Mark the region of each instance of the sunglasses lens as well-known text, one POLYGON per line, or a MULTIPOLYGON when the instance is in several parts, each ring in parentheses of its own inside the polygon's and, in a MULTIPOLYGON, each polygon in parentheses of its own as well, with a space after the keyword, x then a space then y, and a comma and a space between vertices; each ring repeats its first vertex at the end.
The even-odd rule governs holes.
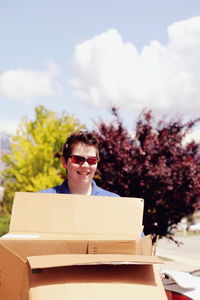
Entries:
POLYGON ((72 155, 71 158, 72 163, 78 164, 82 164, 86 161, 87 161, 89 165, 93 165, 97 163, 97 158, 95 157, 89 157, 86 159, 85 157, 77 155, 72 155))
POLYGON ((73 163, 78 164, 83 164, 85 162, 85 158, 81 156, 76 155, 72 155, 71 160, 73 163))
POLYGON ((97 158, 95 157, 89 157, 87 160, 87 161, 89 165, 93 165, 97 163, 97 158))

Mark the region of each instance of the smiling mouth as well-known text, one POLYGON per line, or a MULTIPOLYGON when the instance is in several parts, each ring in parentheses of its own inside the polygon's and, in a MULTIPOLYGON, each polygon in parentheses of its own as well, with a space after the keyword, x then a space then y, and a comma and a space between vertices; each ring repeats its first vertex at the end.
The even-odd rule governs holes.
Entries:
POLYGON ((89 175, 89 172, 82 172, 78 171, 78 174, 83 175, 89 175))

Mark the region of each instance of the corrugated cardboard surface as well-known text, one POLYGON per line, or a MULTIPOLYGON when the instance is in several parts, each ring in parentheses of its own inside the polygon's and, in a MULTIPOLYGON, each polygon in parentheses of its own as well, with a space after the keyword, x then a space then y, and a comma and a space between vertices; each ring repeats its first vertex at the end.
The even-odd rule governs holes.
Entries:
POLYGON ((28 263, 23 260, 15 253, 11 251, 4 245, 0 244, 0 299, 3 300, 16 300, 20 299, 24 300, 28 299, 24 296, 28 294, 27 293, 29 288, 28 276, 27 271, 27 265, 28 263))
POLYGON ((140 236, 142 226, 143 208, 144 204, 142 199, 136 198, 106 197, 79 195, 53 194, 17 192, 15 195, 9 232, 56 233, 83 234, 119 235, 131 235, 136 238, 140 236))
POLYGON ((131 240, 131 236, 127 240, 120 237, 115 236, 115 239, 111 239, 103 240, 99 239, 89 240, 87 236, 87 238, 82 237, 82 240, 80 237, 76 239, 68 240, 66 235, 66 239, 44 239, 27 239, 13 239, 6 238, 0 239, 0 243, 6 246, 12 251, 17 252, 21 257, 25 257, 34 255, 63 254, 117 254, 152 255, 152 244, 150 235, 136 240, 131 240))
POLYGON ((160 264, 162 262, 158 258, 154 256, 132 255, 94 255, 90 254, 86 255, 71 255, 57 254, 55 255, 51 255, 37 256, 27 257, 31 269, 36 269, 49 268, 67 266, 93 265, 128 265, 135 264, 139 265, 156 264, 156 263, 160 264))
POLYGON ((84 265, 80 266, 44 269, 40 272, 32 274, 31 282, 32 282, 30 293, 34 300, 42 300, 46 299, 51 300, 57 299, 61 300, 68 299, 78 300, 82 299, 101 300, 121 299, 154 300, 162 300, 167 299, 166 295, 161 283, 157 270, 151 265, 93 265, 91 266, 84 265))

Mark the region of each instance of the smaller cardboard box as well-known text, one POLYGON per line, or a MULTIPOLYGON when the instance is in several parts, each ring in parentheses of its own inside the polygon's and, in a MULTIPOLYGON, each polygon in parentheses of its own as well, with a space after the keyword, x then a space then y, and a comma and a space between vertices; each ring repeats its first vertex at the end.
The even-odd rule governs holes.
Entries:
POLYGON ((66 255, 61 254, 49 255, 37 255, 41 251, 36 251, 34 256, 27 256, 30 247, 26 247, 26 240, 19 254, 12 240, 4 240, 0 245, 0 263, 1 267, 0 288, 0 299, 9 300, 69 300, 89 300, 132 299, 166 300, 167 298, 158 273, 156 269, 152 264, 161 263, 156 257, 150 256, 116 255, 66 255))

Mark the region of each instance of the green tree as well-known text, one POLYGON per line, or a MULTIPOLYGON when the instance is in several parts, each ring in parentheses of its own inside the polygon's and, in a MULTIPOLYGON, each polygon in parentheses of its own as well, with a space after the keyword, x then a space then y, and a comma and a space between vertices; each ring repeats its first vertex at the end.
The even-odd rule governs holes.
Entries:
POLYGON ((47 109, 43 106, 39 106, 35 108, 35 120, 31 121, 26 118, 23 119, 20 125, 17 133, 13 138, 11 144, 11 152, 4 155, 3 159, 6 164, 6 167, 3 173, 5 191, 3 201, 3 213, 10 215, 14 193, 17 191, 26 191, 33 192, 53 186, 60 183, 62 178, 65 176, 65 172, 61 166, 60 161, 60 154, 62 146, 67 137, 73 132, 84 128, 85 126, 80 124, 80 122, 73 117, 64 112, 58 115, 54 112, 47 109))

